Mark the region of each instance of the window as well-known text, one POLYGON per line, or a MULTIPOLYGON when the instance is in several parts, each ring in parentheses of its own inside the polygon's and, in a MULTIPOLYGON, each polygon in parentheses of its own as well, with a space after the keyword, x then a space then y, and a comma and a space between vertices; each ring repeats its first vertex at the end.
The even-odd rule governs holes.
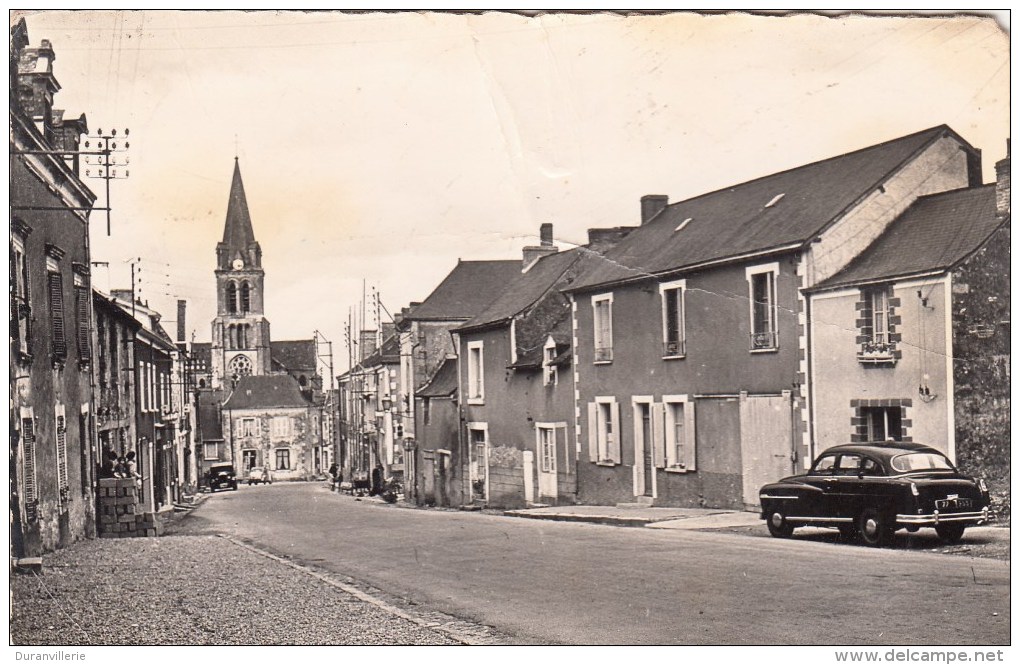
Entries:
POLYGON ((825 455, 816 462, 811 472, 814 475, 831 475, 835 465, 836 459, 836 455, 825 455))
POLYGON ((471 459, 470 474, 473 497, 483 500, 487 500, 488 483, 487 472, 488 468, 487 451, 487 426, 483 424, 479 426, 468 424, 471 448, 471 459))
POLYGON ((227 313, 237 313, 237 287, 235 282, 228 282, 226 288, 225 297, 227 313))
POLYGON ((56 419, 55 428, 56 435, 55 437, 56 447, 57 483, 60 498, 62 502, 66 500, 69 489, 68 472, 67 447, 67 431, 65 406, 62 404, 57 404, 55 408, 56 419))
POLYGON ((84 275, 77 270, 73 277, 74 283, 76 326, 76 337, 79 360, 87 363, 91 358, 89 302, 90 294, 84 275))
POLYGON ((141 390, 140 400, 142 411, 149 411, 149 384, 147 378, 148 374, 147 369, 147 364, 144 360, 139 362, 139 371, 141 390))
POLYGON ((618 433, 620 422, 620 409, 614 398, 596 398, 596 401, 589 404, 588 414, 589 434, 589 456, 591 461, 602 464, 619 464, 621 459, 620 450, 621 448, 618 433))
POLYGON ((290 449, 276 449, 275 452, 276 470, 290 470, 290 449))
POLYGON ((111 385, 116 386, 119 384, 119 352, 117 331, 115 323, 111 319, 109 329, 109 356, 110 378, 111 385))
POLYGON ((556 473, 556 463, 555 428, 551 427, 540 426, 537 428, 538 436, 538 442, 540 470, 544 473, 556 473))
POLYGON ((61 361, 66 358, 67 348, 65 337, 64 303, 63 296, 63 285, 62 274, 58 271, 48 271, 49 304, 51 323, 51 352, 55 360, 61 361))
POLYGON ((12 236, 10 251, 10 272, 11 306, 10 318, 11 324, 11 334, 17 341, 17 351, 26 356, 30 353, 31 319, 29 275, 23 239, 12 236))
POLYGON ((694 404, 688 401, 687 396, 667 396, 663 398, 665 405, 665 418, 666 468, 675 471, 692 471, 696 469, 696 459, 694 417, 694 404))
POLYGON ((483 341, 468 342, 468 404, 480 404, 484 403, 484 356, 483 341))
POLYGON ((219 446, 218 442, 204 442, 203 447, 203 455, 205 460, 219 460, 219 446))
POLYGON ((751 326, 750 339, 750 351, 773 351, 778 349, 777 309, 776 294, 776 279, 778 272, 778 263, 746 268, 746 274, 749 285, 751 326))
POLYGON ((252 364, 250 359, 247 356, 239 355, 233 358, 230 362, 230 369, 233 376, 238 377, 247 376, 252 374, 252 364))
POLYGON ((856 476, 859 472, 862 459, 860 455, 843 454, 840 458, 836 467, 833 473, 838 476, 856 476))
POLYGON ((662 302, 663 347, 663 356, 667 358, 676 358, 685 356, 685 327, 684 294, 686 287, 685 280, 660 284, 660 294, 662 302))
POLYGON ((553 363, 557 356, 556 344, 551 335, 547 340, 543 349, 543 381, 544 385, 555 385, 558 381, 558 375, 557 368, 553 363))
POLYGON ((895 331, 900 321, 894 310, 901 302, 893 296, 892 288, 889 284, 862 289, 860 301, 855 305, 860 317, 855 321, 859 332, 856 340, 859 345, 858 360, 866 364, 894 364, 902 354, 895 349, 901 335, 895 331))
POLYGON ((248 282, 243 282, 240 291, 240 310, 242 313, 246 313, 250 311, 251 297, 251 288, 248 282))
POLYGON ((252 449, 242 450, 242 469, 246 471, 254 468, 257 464, 257 451, 252 449))
POLYGON ((612 317, 612 294, 604 294, 597 296, 593 296, 592 300, 594 327, 594 363, 611 362, 613 358, 612 317))
POLYGON ((862 415, 866 420, 868 440, 877 442, 886 441, 901 441, 903 425, 901 407, 865 407, 861 408, 862 415))
POLYGON ((422 403, 423 423, 425 426, 429 425, 431 420, 430 415, 431 410, 430 405, 431 401, 429 397, 422 397, 422 403))
POLYGON ((256 420, 253 418, 244 418, 239 421, 239 436, 244 437, 252 437, 256 436, 256 420))
POLYGON ((38 505, 39 501, 36 471, 36 443, 34 414, 32 409, 23 407, 21 411, 21 439, 23 460, 22 465, 22 475, 23 497, 28 520, 33 521, 38 518, 38 505))
POLYGON ((287 437, 292 435, 292 418, 288 416, 276 416, 271 418, 271 433, 273 437, 287 437))

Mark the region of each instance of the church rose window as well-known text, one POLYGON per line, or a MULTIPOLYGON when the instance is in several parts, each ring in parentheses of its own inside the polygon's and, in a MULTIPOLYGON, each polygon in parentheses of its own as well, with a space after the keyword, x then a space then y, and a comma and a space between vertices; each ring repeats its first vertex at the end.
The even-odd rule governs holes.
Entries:
POLYGON ((252 363, 248 357, 239 355, 232 359, 230 363, 230 367, 231 373, 240 376, 247 376, 252 374, 252 363))

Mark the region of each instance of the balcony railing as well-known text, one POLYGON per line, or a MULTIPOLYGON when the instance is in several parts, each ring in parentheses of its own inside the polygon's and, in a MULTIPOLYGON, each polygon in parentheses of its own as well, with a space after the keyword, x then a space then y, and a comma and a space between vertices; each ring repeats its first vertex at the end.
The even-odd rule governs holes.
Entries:
POLYGON ((865 364, 875 364, 896 363, 896 358, 894 352, 896 347, 893 343, 877 340, 871 340, 861 344, 858 354, 858 361, 865 364))
POLYGON ((601 348, 595 348, 594 353, 595 362, 611 362, 613 359, 613 352, 611 347, 605 347, 601 348))
POLYGON ((778 331, 766 331, 764 332, 754 332, 750 333, 750 350, 755 351, 774 350, 778 349, 778 331))

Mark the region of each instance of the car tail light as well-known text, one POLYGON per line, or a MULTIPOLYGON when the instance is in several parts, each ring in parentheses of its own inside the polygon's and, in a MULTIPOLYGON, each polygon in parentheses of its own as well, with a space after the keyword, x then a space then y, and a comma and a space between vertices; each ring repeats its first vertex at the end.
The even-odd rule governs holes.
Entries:
POLYGON ((911 482, 910 484, 910 488, 912 493, 915 497, 919 495, 919 491, 918 487, 915 483, 911 482))

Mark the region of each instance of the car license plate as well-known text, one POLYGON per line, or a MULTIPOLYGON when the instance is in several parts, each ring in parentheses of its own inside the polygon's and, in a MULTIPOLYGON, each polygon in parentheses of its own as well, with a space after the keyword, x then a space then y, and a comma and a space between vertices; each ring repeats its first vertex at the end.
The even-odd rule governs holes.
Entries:
POLYGON ((939 509, 966 508, 972 507, 972 500, 968 498, 954 498, 950 499, 936 500, 936 508, 939 509))

